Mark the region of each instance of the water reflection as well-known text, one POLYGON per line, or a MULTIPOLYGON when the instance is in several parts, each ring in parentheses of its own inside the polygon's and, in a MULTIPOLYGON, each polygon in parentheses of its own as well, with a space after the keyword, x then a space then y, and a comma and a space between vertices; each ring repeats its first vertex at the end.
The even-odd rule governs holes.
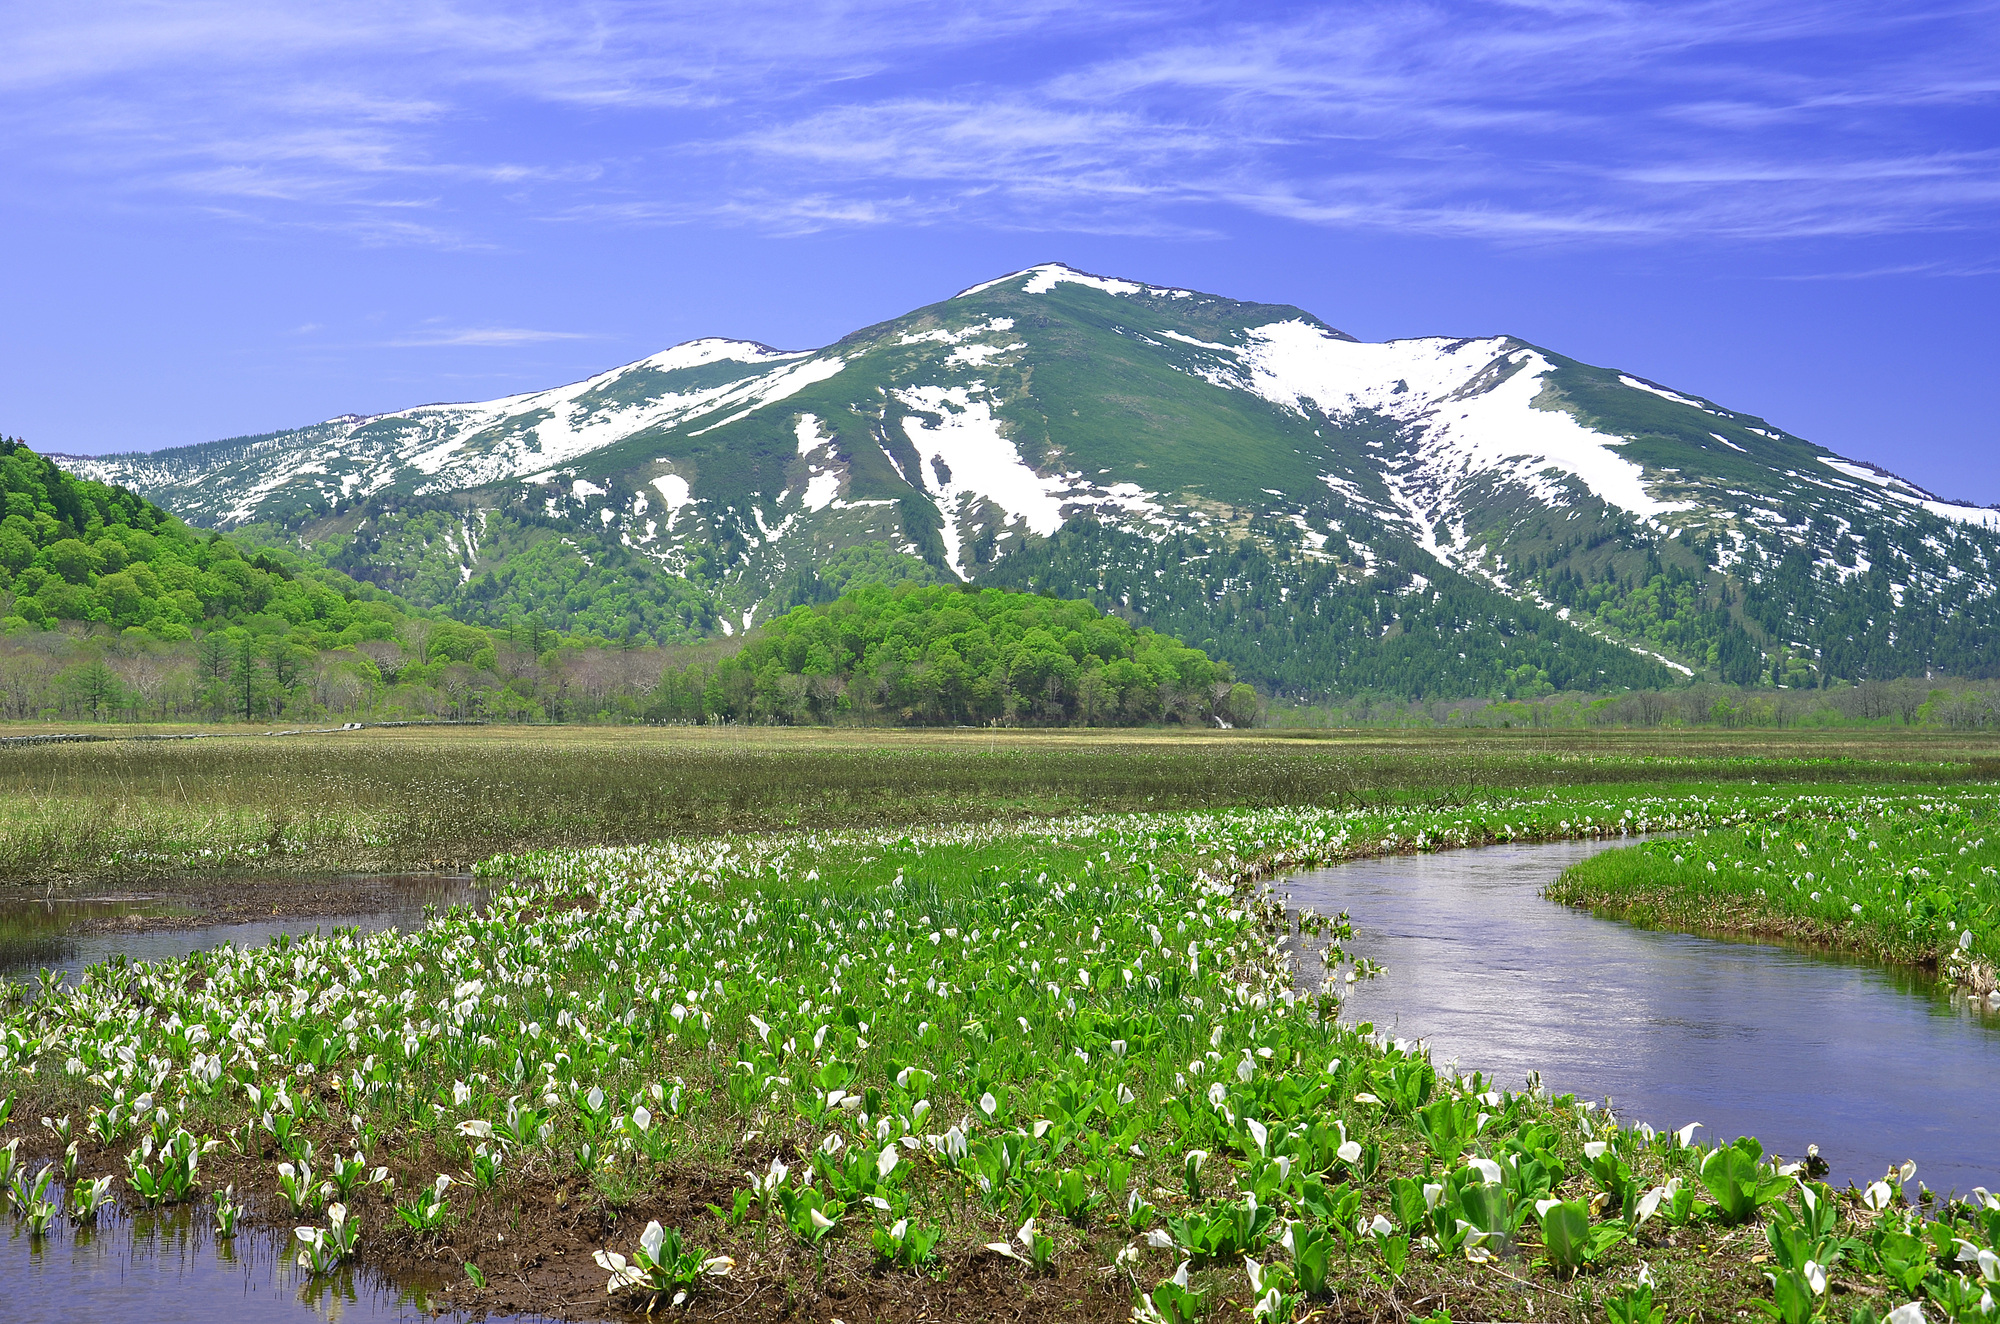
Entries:
POLYGON ((1924 1182, 1938 1190, 2000 1184, 2000 1018, 1915 971, 1776 946, 1643 930, 1556 905, 1537 894, 1569 864, 1616 842, 1492 848, 1360 862, 1292 877, 1278 887, 1297 905, 1351 913, 1357 932, 1354 953, 1384 964, 1386 975, 1353 986, 1343 1016, 1431 1044, 1434 1059, 1517 1086, 1535 1069, 1553 1091, 1611 1098, 1622 1117, 1664 1128, 1702 1121, 1708 1142, 1751 1133, 1777 1152, 1795 1157, 1817 1142, 1839 1182, 1872 1180, 1890 1164, 1914 1157, 1924 1182))
POLYGON ((20 1324, 63 1324, 82 1319, 134 1319, 156 1324, 211 1324, 216 1320, 301 1324, 313 1320, 358 1324, 431 1318, 432 1302, 421 1289, 401 1288, 364 1270, 343 1268, 323 1278, 311 1278, 293 1262, 289 1230, 240 1228, 232 1240, 215 1237, 205 1205, 129 1213, 107 1208, 95 1227, 74 1227, 59 1217, 45 1236, 31 1236, 25 1219, 14 1218, 0 1251, 0 1282, 6 1285, 0 1316, 20 1324))
MULTIPOLYGON (((155 1324, 210 1324, 216 1320, 301 1324, 312 1319, 356 1324, 433 1318, 434 1303, 420 1286, 401 1286, 351 1266, 315 1279, 296 1265, 290 1229, 242 1226, 231 1240, 215 1237, 209 1201, 196 1205, 137 1211, 107 1205, 94 1226, 76 1227, 65 1217, 55 1219, 46 1235, 34 1235, 26 1218, 7 1217, 8 1233, 0 1244, 0 1318, 25 1324, 63 1324, 80 1319, 142 1319, 155 1324)), ((299 934, 350 927, 369 932, 422 925, 428 908, 484 904, 486 893, 470 877, 423 876, 362 880, 386 885, 386 903, 363 913, 310 918, 288 917, 169 930, 78 932, 78 927, 99 920, 174 914, 170 903, 142 896, 0 902, 0 976, 33 981, 45 966, 72 978, 91 965, 120 956, 135 960, 170 959, 223 944, 258 945, 282 933, 299 934)))
MULTIPOLYGON (((140 919, 190 913, 170 900, 138 894, 77 899, 24 898, 0 901, 0 978, 32 983, 45 967, 72 979, 91 965, 122 955, 132 961, 174 959, 229 942, 240 947, 261 945, 282 933, 296 935, 351 927, 366 932, 420 927, 427 906, 483 905, 487 892, 469 876, 415 875, 363 879, 387 886, 385 903, 355 913, 314 917, 282 916, 193 927, 130 931, 87 927, 104 920, 140 919)), ((216 879, 213 886, 227 890, 232 880, 216 879)))

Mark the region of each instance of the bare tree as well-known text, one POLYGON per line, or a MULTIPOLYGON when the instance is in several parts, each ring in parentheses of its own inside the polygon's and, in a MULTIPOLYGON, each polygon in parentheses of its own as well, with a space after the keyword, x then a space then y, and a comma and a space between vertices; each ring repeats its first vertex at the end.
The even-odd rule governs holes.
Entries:
POLYGON ((1633 696, 1639 719, 1641 725, 1649 728, 1658 726, 1664 717, 1667 706, 1666 696, 1656 691, 1641 691, 1633 696))
POLYGON ((414 654, 419 665, 427 665, 430 660, 429 651, 434 632, 433 623, 422 618, 412 617, 404 622, 400 632, 402 638, 414 654))
POLYGON ((393 684, 405 661, 403 650, 395 640, 364 640, 356 645, 356 651, 372 661, 385 682, 393 684))
POLYGON ((138 700, 137 706, 163 718, 165 714, 164 698, 175 669, 166 659, 150 651, 142 651, 112 660, 111 667, 131 696, 138 700))
POLYGON ((8 715, 18 719, 33 716, 46 704, 50 684, 58 669, 53 659, 38 650, 24 650, 9 654, 0 664, 0 688, 3 688, 8 715))

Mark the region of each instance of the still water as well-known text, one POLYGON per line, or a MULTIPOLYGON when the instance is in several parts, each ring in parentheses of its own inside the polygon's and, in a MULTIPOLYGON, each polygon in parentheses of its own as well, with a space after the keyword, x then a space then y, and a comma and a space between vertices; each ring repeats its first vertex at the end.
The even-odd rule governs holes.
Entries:
MULTIPOLYGON (((242 1227, 233 1240, 219 1241, 212 1232, 208 1200, 194 1206, 158 1211, 108 1210, 94 1228, 76 1229, 58 1218, 45 1238, 30 1237, 25 1221, 13 1217, 0 1244, 0 1319, 28 1324, 63 1324, 82 1319, 143 1319, 152 1324, 212 1324, 217 1318, 256 1324, 296 1324, 316 1320, 354 1324, 435 1319, 438 1302, 416 1287, 388 1282, 364 1269, 345 1268, 328 1278, 313 1279, 295 1267, 289 1233, 242 1227)), ((120 954, 132 960, 166 960, 227 943, 258 946, 283 933, 299 935, 350 927, 369 932, 422 925, 428 908, 483 903, 486 894, 470 877, 422 876, 376 880, 390 884, 390 903, 362 913, 311 918, 293 917, 134 933, 93 931, 80 927, 105 920, 179 914, 171 904, 139 894, 72 899, 0 902, 0 978, 33 981, 45 967, 72 979, 90 965, 120 954)))
MULTIPOLYGON (((418 875, 371 880, 390 884, 390 903, 364 912, 318 917, 284 917, 137 932, 89 929, 88 925, 134 917, 172 916, 184 913, 170 901, 139 894, 115 894, 73 899, 13 899, 0 901, 0 980, 34 982, 42 969, 54 969, 70 980, 90 966, 121 954, 132 961, 174 959, 229 943, 241 947, 260 946, 280 934, 300 935, 351 927, 366 932, 420 927, 428 905, 442 910, 458 904, 483 905, 486 891, 468 876, 418 875)), ((217 888, 228 888, 227 880, 217 880, 217 888)))
POLYGON ((428 1319, 421 1293, 400 1289, 363 1271, 343 1269, 328 1277, 313 1280, 291 1261, 292 1250, 276 1233, 240 1229, 231 1241, 218 1241, 209 1229, 205 1201, 201 1208, 105 1215, 96 1229, 71 1229, 60 1219, 46 1238, 32 1239, 19 1219, 0 1249, 1 1318, 25 1324, 63 1324, 83 1320, 143 1320, 153 1324, 211 1324, 218 1319, 255 1324, 292 1324, 313 1320, 361 1322, 428 1319))
POLYGON ((1538 895, 1568 865, 1618 842, 1496 847, 1365 861, 1294 876, 1275 885, 1297 907, 1349 912, 1357 934, 1351 953, 1382 963, 1387 973, 1353 986, 1343 1018, 1430 1044, 1433 1060, 1518 1088, 1533 1070, 1551 1091, 1610 1101, 1622 1119, 1663 1129, 1703 1122, 1696 1138, 1711 1144, 1749 1133, 1767 1149, 1795 1159, 1816 1142, 1837 1184, 1872 1181, 1893 1164, 1914 1158, 1922 1181, 1934 1189, 2000 1188, 2000 1012, 1969 1001, 1917 972, 1771 945, 1643 930, 1557 905, 1538 895))

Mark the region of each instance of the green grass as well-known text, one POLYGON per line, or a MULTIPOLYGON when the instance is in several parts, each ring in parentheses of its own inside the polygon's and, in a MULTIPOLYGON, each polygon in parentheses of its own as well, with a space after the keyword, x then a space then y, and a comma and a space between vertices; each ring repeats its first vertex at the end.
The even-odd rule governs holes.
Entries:
MULTIPOLYGON (((129 1185, 171 1187, 164 1157, 211 1138, 203 1181, 277 1200, 282 1161, 329 1178, 337 1154, 357 1178, 344 1200, 363 1260, 512 1281, 526 1246, 565 1250, 564 1294, 516 1310, 604 1292, 591 1250, 633 1256, 647 1221, 664 1220, 685 1240, 682 1258, 620 1304, 688 1289, 695 1318, 739 1317, 782 1296, 816 1319, 833 1310, 972 1317, 1001 1297, 1033 1318, 1120 1318, 1136 1303, 1169 1319, 1184 1289, 1215 1319, 1303 1319, 1339 1300, 1404 1318, 1448 1306, 1455 1317, 1582 1320, 1656 1299, 1675 1319, 1733 1320, 1758 1301, 1805 1322, 1821 1302, 1802 1263, 1812 1257, 1847 1300, 1976 1318, 1952 1236, 1935 1239, 1886 1186, 1870 1208, 1794 1181, 1747 1148, 1718 1155, 1534 1090, 1446 1074, 1295 984, 1290 943, 1341 943, 1344 920, 1291 919, 1258 899, 1258 877, 1362 854, 1510 838, 1783 824, 1846 807, 1748 789, 1701 798, 1617 788, 1435 809, 1233 811, 871 831, 781 833, 650 847, 527 852, 483 867, 498 889, 486 915, 453 912, 410 934, 341 935, 92 972, 73 990, 50 990, 0 1023, 0 1090, 17 1098, 9 1128, 31 1165, 61 1146, 30 1118, 67 1116, 80 1140, 78 1181, 143 1165, 129 1185), (397 1215, 442 1173, 455 1179, 435 1227, 418 1232, 397 1215), (735 1260, 728 1279, 698 1272, 721 1253, 735 1260)), ((1948 1233, 2000 1251, 2000 1218, 1960 1205, 1936 1212, 1948 1233)), ((325 1223, 327 1195, 308 1192, 290 1223, 325 1223)), ((503 1299, 468 1287, 452 1298, 475 1306, 503 1299)))
POLYGON ((2000 964, 2000 819, 1992 796, 1974 794, 1855 798, 1835 817, 1799 817, 1608 852, 1572 867, 1549 891, 1552 898, 1637 922, 1677 928, 1791 936, 1896 961, 1932 965, 1983 990, 1992 986, 1993 969, 2000 964))

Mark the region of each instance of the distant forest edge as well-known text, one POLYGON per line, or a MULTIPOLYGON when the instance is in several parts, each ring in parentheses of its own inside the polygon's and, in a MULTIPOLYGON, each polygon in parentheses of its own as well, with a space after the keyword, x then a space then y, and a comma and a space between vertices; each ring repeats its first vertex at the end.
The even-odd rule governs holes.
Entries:
POLYGON ((708 669, 665 670, 652 710, 667 720, 702 720, 709 715, 791 723, 857 719, 928 725, 1248 725, 1258 716, 1259 698, 1248 684, 1233 683, 1230 667, 1181 642, 1100 612, 1088 603, 988 588, 874 584, 855 587, 828 604, 799 607, 771 622, 735 655, 708 669))

